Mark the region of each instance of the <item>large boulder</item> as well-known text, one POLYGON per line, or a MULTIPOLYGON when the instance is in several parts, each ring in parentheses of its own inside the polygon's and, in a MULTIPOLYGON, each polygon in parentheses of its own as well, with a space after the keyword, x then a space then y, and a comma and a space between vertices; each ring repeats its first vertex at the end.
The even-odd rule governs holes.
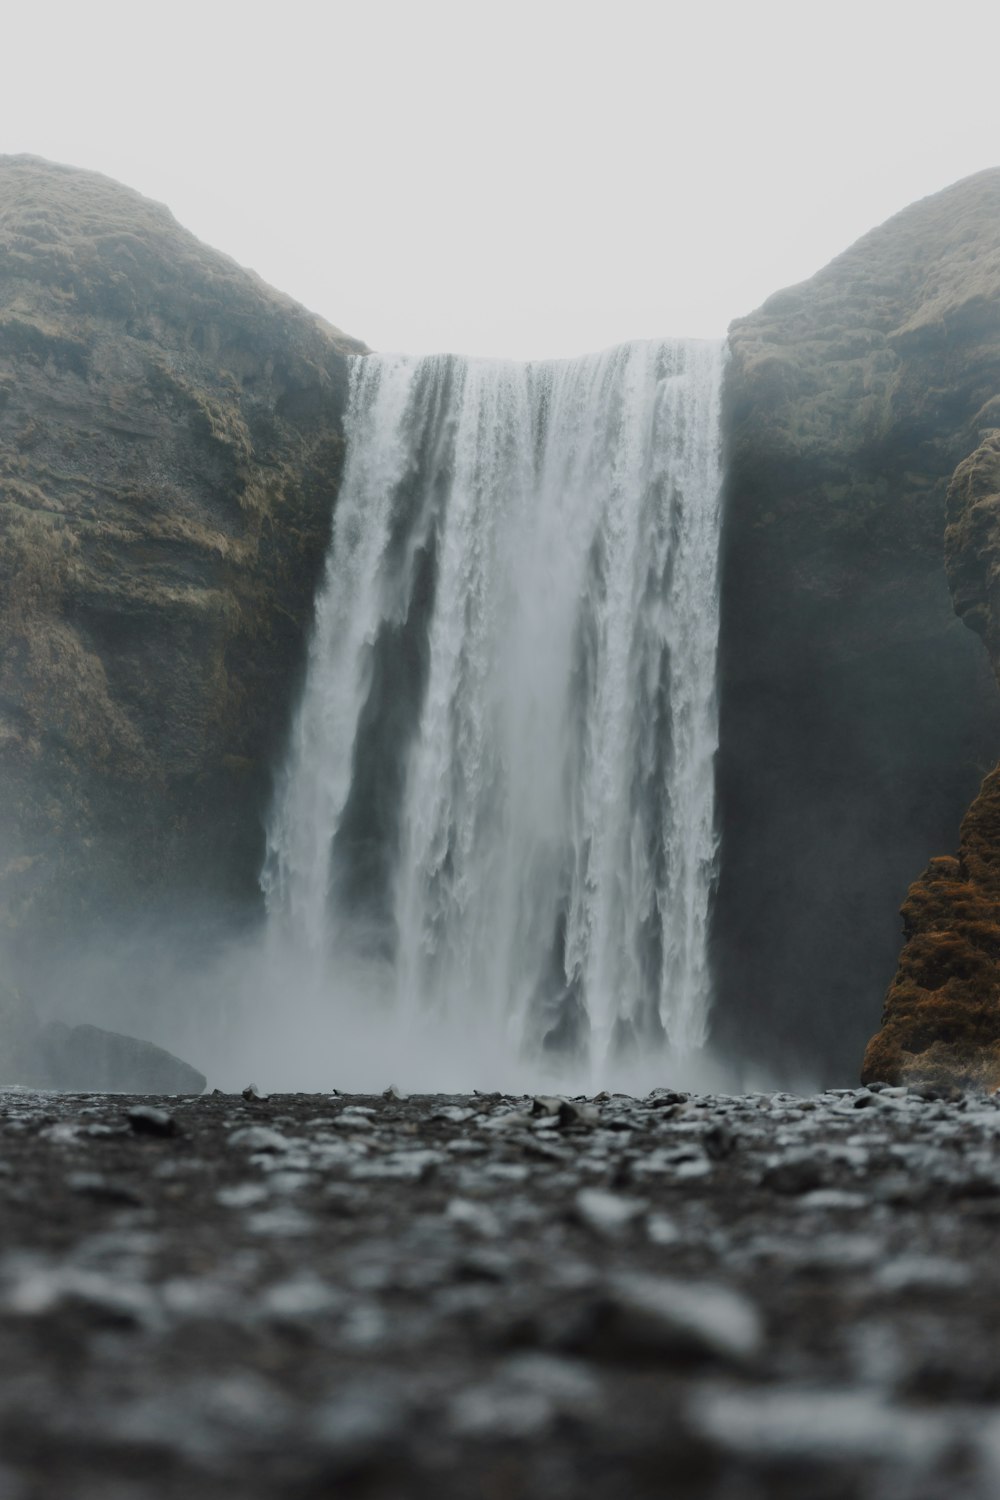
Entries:
POLYGON ((0 982, 0 1088, 13 1085, 42 1090, 119 1092, 162 1094, 201 1094, 207 1082, 203 1074, 166 1050, 150 1042, 87 1024, 71 1026, 59 1021, 41 1022, 32 1004, 16 988, 0 982))
POLYGON ((852 1078, 898 956, 897 909, 916 871, 955 841, 959 823, 1000 745, 1000 701, 985 656, 954 614, 942 557, 946 494, 955 467, 997 425, 1000 384, 1000 169, 979 174, 909 208, 865 237, 810 281, 773 296, 758 312, 733 324, 725 404, 728 486, 722 567, 720 810, 723 860, 715 923, 717 1039, 724 1049, 831 1082, 852 1078))
POLYGON ((0 819, 0 942, 14 967, 60 943, 68 950, 107 915, 118 921, 176 897, 192 905, 253 906, 262 854, 261 815, 299 672, 341 467, 348 355, 363 348, 182 229, 166 209, 103 177, 26 157, 0 157, 0 819))
POLYGON ((51 1022, 42 1028, 39 1040, 44 1086, 61 1091, 79 1091, 166 1094, 201 1094, 206 1086, 206 1078, 201 1072, 163 1048, 145 1040, 114 1032, 86 1023, 71 1027, 63 1023, 51 1022))

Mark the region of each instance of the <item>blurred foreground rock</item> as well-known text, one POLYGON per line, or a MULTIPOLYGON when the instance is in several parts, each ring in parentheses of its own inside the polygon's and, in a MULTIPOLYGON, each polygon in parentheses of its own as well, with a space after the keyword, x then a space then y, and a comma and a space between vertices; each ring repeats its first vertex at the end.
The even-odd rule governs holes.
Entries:
POLYGON ((993 1500, 1000 1491, 1000 1308, 1000 1110, 991 1099, 892 1089, 792 1095, 600 1097, 574 1110, 503 1096, 212 1096, 142 1102, 119 1097, 0 1093, 0 1493, 4 1500, 327 1500, 501 1500, 805 1500, 993 1500))

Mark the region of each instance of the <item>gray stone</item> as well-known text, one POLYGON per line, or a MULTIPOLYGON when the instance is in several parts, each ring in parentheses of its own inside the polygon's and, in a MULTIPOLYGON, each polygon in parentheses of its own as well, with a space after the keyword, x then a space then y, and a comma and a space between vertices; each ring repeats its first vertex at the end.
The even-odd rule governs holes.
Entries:
POLYGON ((66 1184, 70 1191, 78 1195, 111 1205, 120 1206, 140 1207, 143 1203, 142 1197, 126 1184, 114 1180, 100 1173, 81 1171, 67 1174, 66 1184))
POLYGON ((906 1410, 891 1406, 878 1395, 865 1391, 823 1390, 803 1391, 793 1387, 761 1392, 704 1392, 692 1405, 695 1422, 717 1445, 740 1456, 815 1462, 824 1465, 852 1460, 891 1460, 916 1469, 939 1459, 955 1439, 955 1430, 947 1412, 906 1410))
POLYGON ((127 1112, 126 1117, 130 1130, 136 1134, 165 1138, 174 1137, 180 1134, 180 1128, 175 1118, 165 1111, 149 1106, 136 1106, 127 1112))
POLYGON ((684 1362, 714 1361, 741 1366, 759 1354, 763 1346, 763 1327, 757 1310, 747 1297, 724 1284, 684 1281, 638 1273, 614 1277, 600 1300, 591 1338, 591 1352, 630 1357, 664 1357, 684 1362))
POLYGON ((558 1121, 561 1127, 581 1126, 588 1128, 593 1128, 600 1124, 600 1116, 599 1111, 584 1102, 575 1100, 562 1100, 558 1112, 558 1121))
POLYGON ((244 1126, 231 1132, 228 1138, 230 1146, 238 1147, 251 1152, 285 1152, 291 1149, 291 1141, 278 1131, 266 1126, 244 1126))
POLYGON ((597 1189, 588 1188, 579 1190, 575 1199, 575 1215, 580 1222, 593 1231, 607 1238, 617 1238, 627 1231, 634 1221, 645 1213, 649 1206, 648 1201, 597 1189))
POLYGON ((810 1150, 798 1150, 770 1158, 761 1177, 761 1185, 782 1194, 793 1195, 803 1194, 825 1186, 829 1176, 829 1163, 821 1156, 810 1150))

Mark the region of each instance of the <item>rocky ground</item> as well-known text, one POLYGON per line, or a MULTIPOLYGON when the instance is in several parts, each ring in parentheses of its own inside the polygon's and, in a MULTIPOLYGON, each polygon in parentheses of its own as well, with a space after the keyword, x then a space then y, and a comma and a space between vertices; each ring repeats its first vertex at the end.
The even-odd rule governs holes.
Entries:
POLYGON ((938 1098, 879 1088, 798 1098, 785 1095, 608 1097, 569 1101, 491 1096, 219 1095, 154 1099, 109 1095, 0 1093, 0 1500, 163 1500, 228 1495, 433 1500, 705 1497, 709 1500, 992 1499, 1000 1492, 1000 1107, 989 1097, 938 1098))

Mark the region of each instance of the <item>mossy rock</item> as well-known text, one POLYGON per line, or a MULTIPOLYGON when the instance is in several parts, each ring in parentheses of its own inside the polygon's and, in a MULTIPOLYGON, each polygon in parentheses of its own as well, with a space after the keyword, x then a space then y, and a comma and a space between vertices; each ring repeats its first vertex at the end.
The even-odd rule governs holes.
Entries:
POLYGON ((26 157, 0 157, 0 779, 0 925, 10 963, 76 943, 176 899, 254 908, 270 781, 304 663, 304 642, 339 485, 349 358, 364 348, 179 227, 167 209, 104 177, 26 157))

